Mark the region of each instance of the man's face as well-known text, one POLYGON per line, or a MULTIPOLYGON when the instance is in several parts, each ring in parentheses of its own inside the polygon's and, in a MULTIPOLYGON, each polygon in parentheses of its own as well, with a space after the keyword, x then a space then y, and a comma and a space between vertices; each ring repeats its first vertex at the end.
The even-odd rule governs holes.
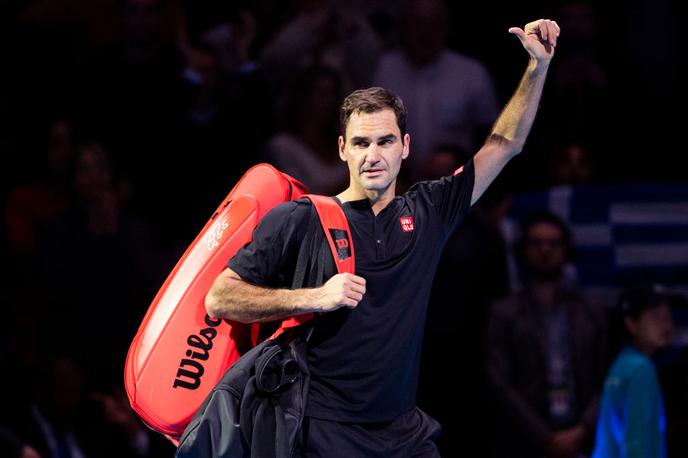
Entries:
POLYGON ((525 262, 530 275, 540 278, 556 279, 560 276, 566 261, 566 249, 563 235, 558 226, 548 222, 539 222, 532 225, 528 230, 525 241, 524 252, 525 262))
POLYGON ((349 119, 346 128, 346 142, 343 137, 339 136, 339 150, 340 158, 348 164, 350 175, 350 185, 366 191, 377 191, 381 194, 394 185, 403 159, 408 158, 410 137, 407 133, 402 140, 395 113, 390 109, 385 109, 374 113, 353 113, 349 119))

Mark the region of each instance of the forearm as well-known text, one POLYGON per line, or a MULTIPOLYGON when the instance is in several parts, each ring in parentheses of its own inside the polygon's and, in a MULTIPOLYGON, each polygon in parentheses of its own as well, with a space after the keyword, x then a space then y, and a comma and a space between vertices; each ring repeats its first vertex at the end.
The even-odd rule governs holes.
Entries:
POLYGON ((542 93, 550 61, 539 61, 531 57, 527 68, 514 94, 498 118, 490 134, 507 143, 510 155, 518 154, 522 149, 534 121, 542 93))
POLYGON ((295 290, 266 288, 250 284, 241 280, 230 278, 222 278, 214 283, 206 297, 205 303, 208 314, 212 317, 221 318, 244 323, 263 322, 282 319, 315 311, 312 298, 318 289, 299 289, 295 290))
POLYGON ((475 181, 471 201, 471 206, 476 202, 509 161, 513 157, 521 151, 533 123, 541 96, 548 67, 549 61, 539 62, 532 57, 527 68, 513 96, 498 118, 487 141, 475 156, 475 181))

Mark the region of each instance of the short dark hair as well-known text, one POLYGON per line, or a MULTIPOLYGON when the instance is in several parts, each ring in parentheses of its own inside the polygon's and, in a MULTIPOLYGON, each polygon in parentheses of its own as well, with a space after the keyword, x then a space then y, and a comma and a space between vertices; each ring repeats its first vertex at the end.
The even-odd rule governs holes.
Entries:
POLYGON ((607 310, 608 336, 608 347, 607 364, 612 361, 623 347, 631 342, 632 338, 625 324, 625 318, 637 319, 645 311, 665 304, 671 306, 680 296, 667 289, 663 284, 642 284, 629 287, 623 290, 619 295, 615 305, 607 310))
POLYGON ((622 292, 618 298, 616 306, 618 309, 618 313, 625 317, 637 318, 646 310, 665 304, 669 304, 671 297, 669 290, 664 286, 660 284, 652 284, 650 285, 645 285, 629 287, 622 292))
POLYGON ((403 141, 403 137, 406 133, 406 110, 400 97, 388 90, 381 87, 371 87, 369 88, 356 90, 346 97, 341 106, 340 111, 340 131, 343 138, 346 139, 346 128, 351 115, 355 113, 374 113, 386 109, 390 109, 395 113, 396 119, 403 141))
POLYGON ((540 223, 547 223, 556 227, 562 235, 562 243, 566 253, 566 261, 570 262, 574 260, 575 249, 571 230, 564 220, 552 212, 545 210, 540 210, 527 215, 520 221, 520 236, 516 243, 516 254, 518 262, 523 264, 525 256, 524 253, 525 246, 528 240, 530 230, 536 225, 540 223))

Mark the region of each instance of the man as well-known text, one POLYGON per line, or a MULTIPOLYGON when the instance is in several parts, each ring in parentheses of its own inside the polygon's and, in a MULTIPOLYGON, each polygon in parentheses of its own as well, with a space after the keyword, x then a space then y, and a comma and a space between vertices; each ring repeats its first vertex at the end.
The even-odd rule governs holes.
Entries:
POLYGON ((547 211, 529 216, 522 224, 522 235, 516 249, 524 285, 523 291, 495 304, 492 311, 488 335, 488 374, 498 417, 496 423, 498 440, 493 440, 494 456, 568 458, 575 458, 590 448, 596 420, 600 392, 604 375, 604 325, 602 309, 588 301, 565 278, 564 269, 572 254, 572 243, 569 229, 562 220, 547 211))
POLYGON ((337 196, 349 222, 356 254, 356 274, 334 274, 322 287, 292 290, 286 289, 311 206, 301 201, 284 203, 265 216, 254 233, 254 239, 231 259, 227 269, 218 276, 206 298, 208 315, 243 322, 269 321, 311 312, 319 312, 309 344, 308 361, 312 376, 301 445, 304 456, 439 456, 432 439, 440 432, 439 424, 414 406, 424 321, 432 279, 446 239, 512 156, 520 152, 532 124, 559 32, 556 22, 541 19, 526 25, 525 29, 511 28, 532 57, 516 93, 494 126, 492 134, 474 158, 452 175, 439 180, 419 183, 402 196, 395 197, 396 177, 410 150, 410 136, 405 130, 406 112, 400 99, 380 87, 353 92, 341 107, 341 135, 338 140, 340 158, 348 164, 351 185, 337 196))

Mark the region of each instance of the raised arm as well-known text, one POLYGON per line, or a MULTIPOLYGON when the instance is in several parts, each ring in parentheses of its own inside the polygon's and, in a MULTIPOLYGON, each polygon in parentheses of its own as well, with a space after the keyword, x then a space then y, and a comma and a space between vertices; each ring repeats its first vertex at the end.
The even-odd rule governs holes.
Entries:
POLYGON ((560 29, 555 21, 541 19, 527 24, 524 29, 510 27, 509 32, 516 35, 530 55, 528 66, 514 94, 498 118, 487 140, 475 156, 475 182, 470 205, 475 203, 511 158, 521 151, 535 118, 550 61, 553 55, 560 29))
POLYGON ((206 312, 213 318, 222 318, 244 323, 272 321, 313 312, 330 312, 342 307, 355 308, 365 292, 365 279, 349 273, 339 274, 332 277, 322 287, 291 290, 266 288, 254 285, 245 281, 230 268, 226 268, 215 280, 205 299, 206 312))

